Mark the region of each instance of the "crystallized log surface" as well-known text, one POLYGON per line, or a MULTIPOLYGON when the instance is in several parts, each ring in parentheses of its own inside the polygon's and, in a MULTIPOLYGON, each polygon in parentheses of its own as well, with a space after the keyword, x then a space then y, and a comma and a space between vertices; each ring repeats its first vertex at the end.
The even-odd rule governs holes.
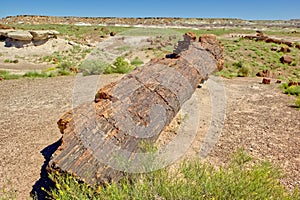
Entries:
POLYGON ((70 111, 63 116, 58 122, 59 129, 62 133, 62 144, 53 155, 48 166, 49 171, 60 170, 58 171, 69 173, 75 176, 89 184, 102 184, 115 180, 117 181, 122 174, 122 171, 127 171, 130 164, 138 163, 136 153, 141 151, 141 142, 147 141, 152 143, 156 140, 163 129, 171 122, 185 101, 191 97, 200 82, 204 81, 208 75, 222 68, 223 58, 223 50, 219 42, 211 35, 202 36, 197 42, 194 34, 184 34, 184 41, 179 42, 174 52, 175 58, 155 60, 151 61, 143 67, 137 69, 125 76, 117 82, 112 83, 100 89, 95 96, 95 101, 85 103, 70 111))

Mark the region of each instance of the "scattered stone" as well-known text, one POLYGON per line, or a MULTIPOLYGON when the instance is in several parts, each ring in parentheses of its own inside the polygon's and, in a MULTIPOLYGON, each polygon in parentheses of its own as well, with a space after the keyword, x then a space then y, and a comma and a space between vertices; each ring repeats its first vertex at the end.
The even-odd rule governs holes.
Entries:
POLYGON ((268 43, 282 44, 283 41, 279 39, 271 38, 266 38, 265 42, 268 43))
POLYGON ((300 85, 300 82, 289 81, 288 86, 295 86, 300 85))
MULTIPOLYGON (((189 36, 192 40, 196 41, 197 37, 195 33, 191 32, 187 32, 185 35, 189 36)), ((215 35, 211 35, 212 38, 214 36, 216 39, 215 35)))
POLYGON ((70 70, 71 72, 78 73, 79 71, 78 72, 78 68, 74 67, 71 67, 70 70))
POLYGON ((18 31, 12 31, 7 33, 7 37, 8 37, 15 40, 26 41, 31 41, 33 37, 30 33, 31 32, 20 30, 16 30, 18 31))
POLYGON ((290 47, 293 47, 293 43, 288 41, 282 41, 282 44, 284 44, 290 47))
POLYGON ((258 30, 256 31, 257 35, 257 36, 262 37, 264 36, 263 32, 258 30))
POLYGON ((2 76, 0 76, 0 81, 3 81, 4 80, 2 76))
POLYGON ((256 75, 256 76, 261 77, 273 78, 274 75, 273 74, 270 70, 265 70, 258 72, 256 75))
POLYGON ((33 30, 35 31, 31 30, 33 31, 29 31, 32 36, 33 36, 32 40, 45 40, 51 38, 58 37, 56 36, 60 33, 59 32, 50 30, 33 30))
POLYGON ((280 52, 287 53, 291 52, 290 48, 285 46, 286 47, 281 47, 280 52))
POLYGON ((45 44, 48 40, 50 38, 57 38, 58 32, 54 30, 37 30, 27 31, 21 30, 7 29, 4 29, 0 30, 0 39, 1 41, 5 41, 5 47, 11 47, 22 48, 26 46, 39 46, 45 44))
POLYGON ((277 47, 273 47, 272 46, 271 51, 277 51, 278 50, 277 47))
POLYGON ((110 36, 115 36, 116 34, 116 32, 110 32, 110 36))
POLYGON ((280 80, 277 80, 276 83, 279 84, 283 81, 280 80))
POLYGON ((282 56, 280 59, 281 63, 286 64, 284 63, 290 64, 295 60, 290 56, 286 55, 282 56))
POLYGON ((73 41, 69 41, 68 44, 74 46, 79 46, 79 44, 73 41))
POLYGON ((263 78, 262 83, 265 84, 270 84, 271 80, 268 78, 263 78))
POLYGON ((296 44, 295 47, 296 48, 300 49, 300 44, 296 44))

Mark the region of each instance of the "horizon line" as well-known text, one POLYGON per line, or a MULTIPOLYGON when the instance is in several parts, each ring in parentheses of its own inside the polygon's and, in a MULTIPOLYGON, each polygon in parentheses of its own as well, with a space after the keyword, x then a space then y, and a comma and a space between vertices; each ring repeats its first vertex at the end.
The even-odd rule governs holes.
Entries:
POLYGON ((178 19, 219 19, 236 20, 255 21, 287 21, 300 20, 300 18, 290 19, 245 19, 233 17, 232 18, 230 17, 177 17, 163 16, 165 17, 159 16, 161 17, 155 16, 134 17, 130 17, 104 16, 85 16, 65 15, 46 15, 26 14, 19 14, 17 15, 9 15, 2 17, 0 17, 0 19, 3 19, 11 17, 60 17, 65 18, 69 17, 84 18, 122 18, 127 19, 125 18, 132 19, 156 19, 154 18, 161 19, 165 19, 169 18, 178 19))

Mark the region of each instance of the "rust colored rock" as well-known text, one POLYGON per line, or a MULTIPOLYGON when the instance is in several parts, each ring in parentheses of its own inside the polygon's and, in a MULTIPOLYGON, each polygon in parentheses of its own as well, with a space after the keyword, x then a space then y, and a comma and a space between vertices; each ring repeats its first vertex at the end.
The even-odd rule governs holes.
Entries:
POLYGON ((283 81, 280 80, 277 80, 276 83, 279 84, 283 81))
POLYGON ((282 40, 282 44, 284 44, 290 47, 293 47, 293 43, 291 42, 282 40))
POLYGON ((300 85, 298 82, 290 81, 289 80, 288 86, 295 86, 300 85))
POLYGON ((195 33, 191 32, 187 32, 185 35, 189 37, 193 40, 196 41, 197 37, 195 33))
POLYGON ((278 39, 273 38, 269 38, 269 37, 264 41, 268 43, 282 44, 282 41, 278 39))
POLYGON ((300 44, 296 44, 295 47, 296 48, 300 49, 300 44))
POLYGON ((280 52, 287 53, 291 52, 290 48, 285 46, 286 47, 281 47, 280 52))
POLYGON ((281 63, 286 64, 284 63, 290 64, 295 60, 290 56, 286 55, 282 56, 280 59, 281 63))
POLYGON ((0 81, 3 81, 4 80, 2 76, 0 76, 0 81))
POLYGON ((256 31, 257 34, 256 35, 260 37, 264 36, 263 32, 261 31, 256 31))
POLYGON ((263 78, 262 83, 265 84, 270 84, 271 80, 267 78, 263 78))
POLYGON ((269 70, 264 70, 259 72, 255 75, 259 77, 263 77, 272 78, 273 77, 273 73, 269 70))
POLYGON ((223 48, 220 41, 217 40, 215 35, 210 34, 206 34, 201 36, 200 35, 199 42, 200 42, 202 47, 206 48, 215 58, 218 62, 217 66, 218 68, 218 70, 222 70, 224 65, 224 59, 223 48))
POLYGON ((278 50, 277 47, 273 47, 272 46, 271 51, 277 51, 278 50))
POLYGON ((175 116, 182 106, 191 96, 199 84, 207 79, 207 75, 217 71, 217 66, 219 62, 211 52, 221 53, 220 44, 217 40, 207 39, 203 36, 203 41, 211 41, 204 43, 208 46, 203 47, 201 43, 194 41, 193 37, 185 35, 184 40, 178 44, 175 50, 179 56, 177 59, 156 59, 152 60, 144 66, 137 69, 128 74, 118 81, 105 86, 98 91, 93 102, 87 102, 82 104, 68 112, 59 119, 58 124, 60 130, 63 135, 61 139, 61 146, 54 152, 47 168, 48 171, 59 171, 71 174, 75 176, 79 179, 89 184, 103 184, 113 181, 118 181, 123 172, 128 166, 121 163, 132 164, 134 165, 140 161, 138 152, 142 151, 140 147, 141 142, 153 142, 157 139, 164 127, 168 125, 175 116), (213 50, 206 50, 208 48, 213 50))
POLYGON ((71 72, 78 73, 78 68, 74 67, 71 67, 70 70, 71 72))

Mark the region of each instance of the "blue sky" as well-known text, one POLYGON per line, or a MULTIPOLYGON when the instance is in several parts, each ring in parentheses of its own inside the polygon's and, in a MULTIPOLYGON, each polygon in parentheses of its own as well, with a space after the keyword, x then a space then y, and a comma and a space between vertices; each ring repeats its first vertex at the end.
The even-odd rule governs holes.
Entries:
POLYGON ((70 16, 110 17, 182 17, 215 18, 230 18, 253 19, 300 19, 300 0, 252 0, 248 1, 240 0, 222 0, 203 0, 205 1, 197 0, 129 0, 125 1, 117 0, 75 0, 71 1, 65 0, 44 0, 40 1, 36 0, 5 0, 1 2, 0 18, 8 16, 25 14, 30 15, 70 16))

